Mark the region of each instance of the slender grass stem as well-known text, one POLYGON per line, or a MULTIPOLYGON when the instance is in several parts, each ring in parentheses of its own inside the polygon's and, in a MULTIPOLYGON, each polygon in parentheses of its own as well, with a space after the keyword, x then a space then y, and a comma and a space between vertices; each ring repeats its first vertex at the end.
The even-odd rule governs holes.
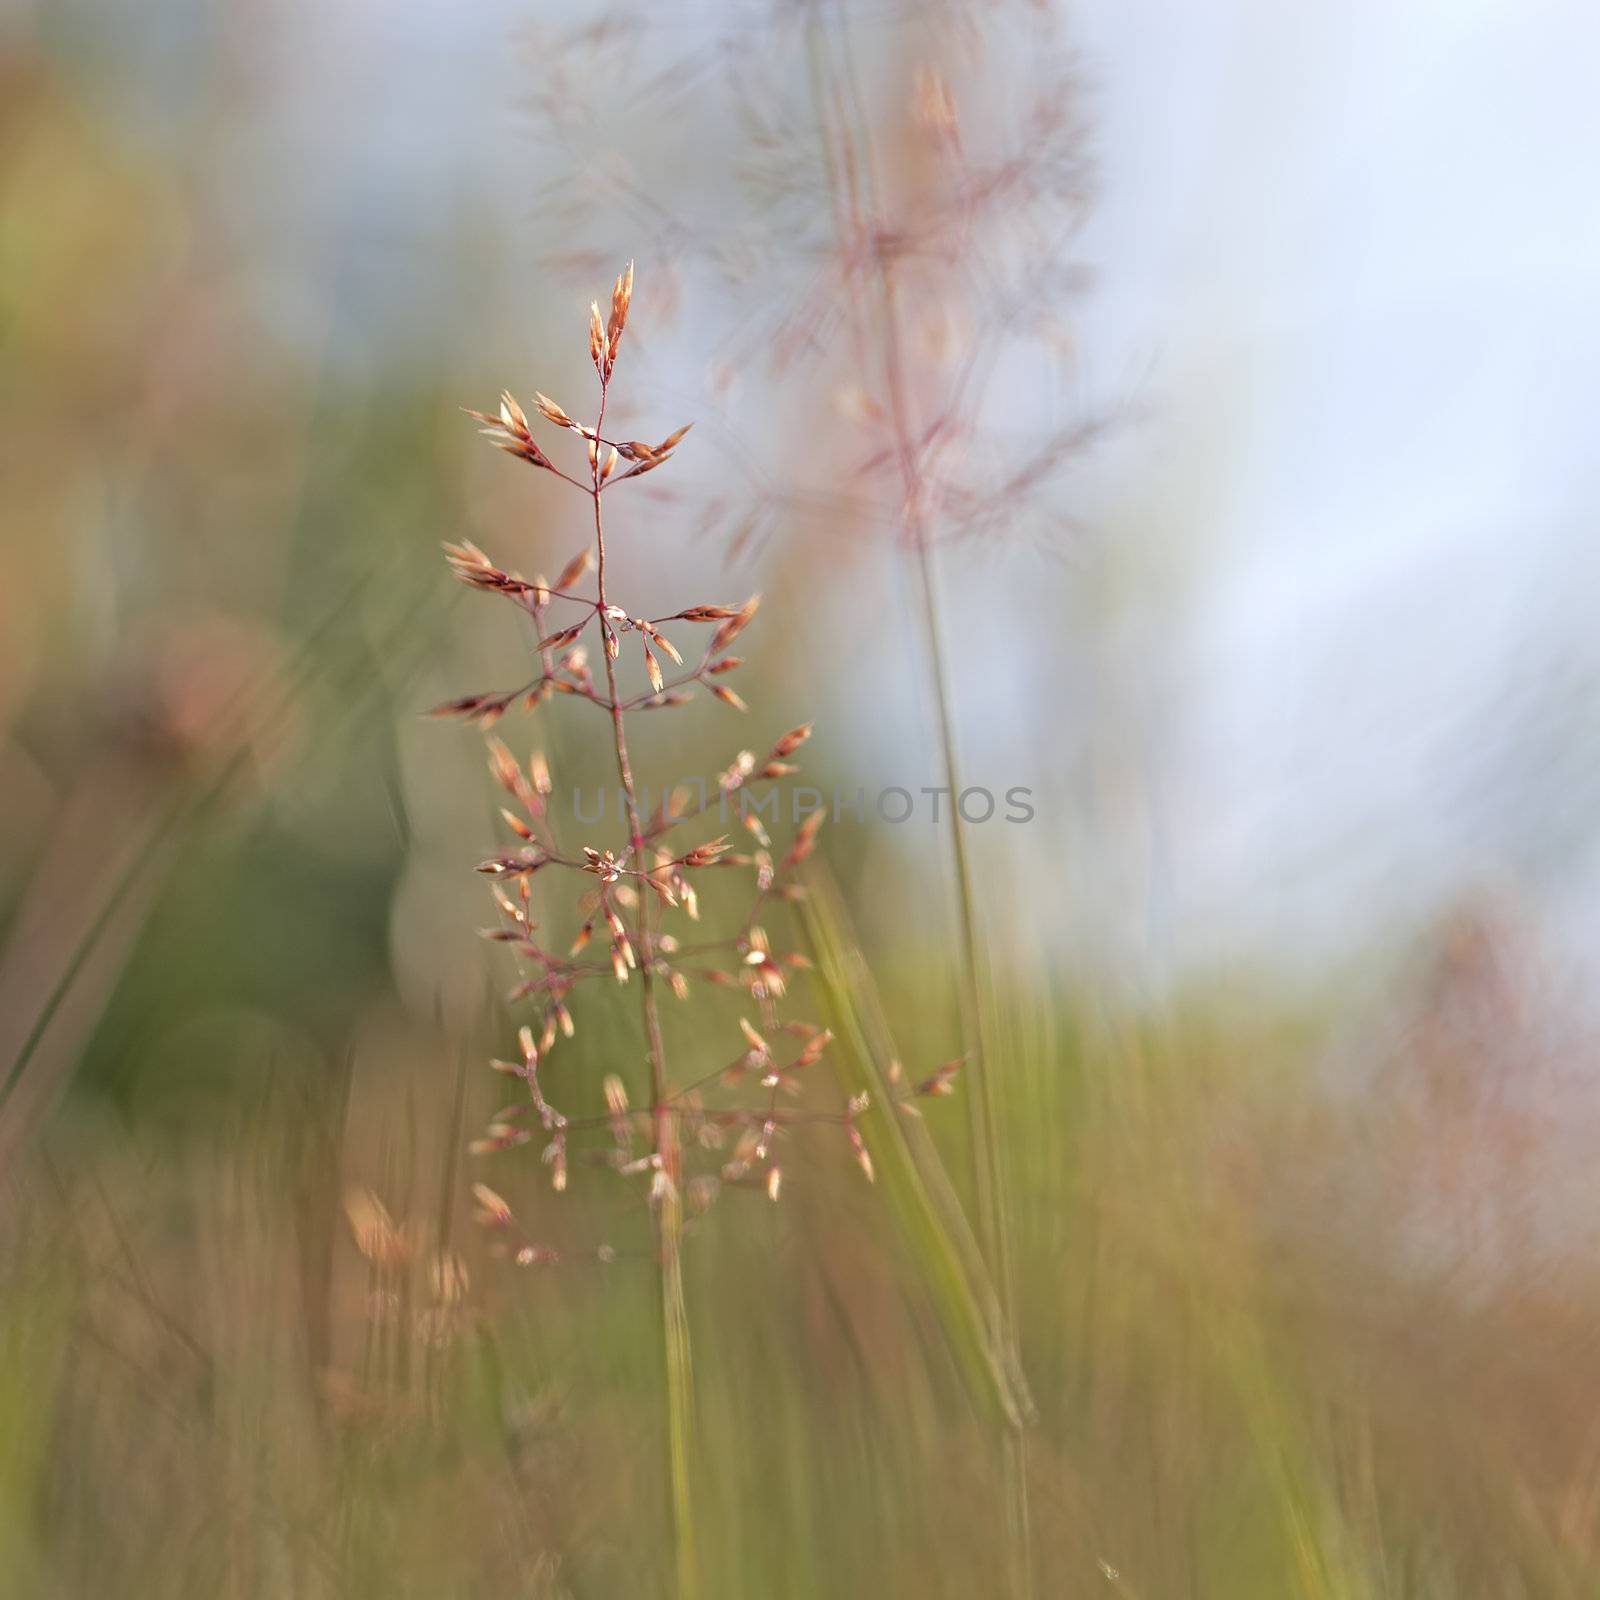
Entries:
MULTIPOLYGON (((810 30, 812 87, 841 240, 851 258, 870 262, 879 302, 873 325, 881 358, 893 449, 901 477, 904 542, 910 549, 924 642, 924 661, 935 704, 938 746, 950 804, 949 839, 957 905, 959 1021, 973 1090, 967 1096, 979 1241, 996 1289, 994 1337, 1013 1338, 1015 1302, 1000 1161, 992 1054, 987 1047, 977 918, 969 850, 958 802, 961 786, 953 710, 939 616, 921 465, 903 356, 900 309, 892 252, 875 221, 879 211, 872 144, 848 47, 834 61, 820 26, 810 30)), ((1021 1597, 1033 1593, 1025 1444, 1019 1430, 1006 1428, 1001 1437, 1010 1593, 1021 1597)))
MULTIPOLYGON (((658 1187, 655 1210, 667 1406, 668 1455, 679 1600, 700 1592, 690 1479, 693 1418, 691 1345, 682 1274, 682 1188, 677 1132, 673 1115, 651 958, 650 895, 640 893, 637 928, 641 1006, 650 1073, 653 1146, 662 1181, 658 1187)), ((595 464, 591 491, 596 549, 597 597, 618 774, 625 801, 635 862, 642 862, 645 840, 627 746, 623 703, 618 691, 612 627, 607 615, 606 560, 600 469, 595 464)), ((596 434, 603 430, 607 386, 603 382, 596 434)))
MULTIPOLYGON (((1013 1338, 1016 1302, 1007 1201, 1001 1174, 994 1061, 985 1020, 984 990, 977 915, 966 829, 958 801, 962 789, 949 684, 944 659, 933 559, 925 537, 915 542, 915 566, 929 677, 934 693, 943 776, 950 800, 950 854, 955 883, 960 951, 958 994, 962 1031, 969 1059, 968 1108, 980 1245, 996 1287, 997 1339, 1013 1338)), ((1030 1518, 1025 1436, 1019 1428, 1006 1428, 1001 1438, 1012 1593, 1032 1594, 1030 1518)))

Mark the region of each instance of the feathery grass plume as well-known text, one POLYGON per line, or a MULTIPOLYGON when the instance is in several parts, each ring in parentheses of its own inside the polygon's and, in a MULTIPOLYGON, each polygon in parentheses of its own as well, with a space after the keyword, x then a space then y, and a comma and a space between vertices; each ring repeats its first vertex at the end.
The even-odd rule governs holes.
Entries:
POLYGON ((1110 422, 1103 405, 1065 392, 1045 405, 1018 408, 1018 378, 1053 386, 1074 355, 1065 313, 1089 281, 1070 255, 1093 196, 1094 172, 1077 73, 1051 10, 1023 0, 991 0, 975 8, 918 0, 892 8, 781 7, 759 28, 702 23, 664 31, 646 8, 621 8, 565 34, 541 21, 530 103, 536 139, 575 176, 545 194, 549 267, 570 275, 590 275, 613 247, 609 235, 646 229, 656 269, 653 306, 665 316, 690 282, 718 295, 726 333, 706 362, 707 397, 718 427, 739 442, 727 466, 742 482, 707 495, 706 522, 740 550, 784 535, 909 538, 904 476, 915 473, 924 539, 1055 547, 1075 526, 1051 496, 1053 483, 1081 460, 1110 422), (690 160, 706 181, 687 191, 680 175, 690 160), (603 45, 608 71, 598 78, 586 65, 603 45), (911 405, 896 407, 890 363, 911 405), (617 84, 626 85, 627 118, 617 117, 617 84), (885 302, 884 271, 895 280, 893 313, 885 302))
MULTIPOLYGON (((853 35, 843 21, 833 31, 813 22, 812 105, 829 172, 836 243, 856 268, 846 280, 864 359, 861 381, 878 442, 864 469, 889 477, 899 496, 899 534, 915 594, 943 782, 953 797, 964 790, 933 548, 953 536, 995 531, 1017 517, 1049 476, 1075 457, 1096 430, 1082 425, 1056 433, 1034 449, 1001 449, 997 475, 986 485, 962 481, 961 450, 984 460, 968 388, 985 382, 977 368, 1007 345, 1035 346, 1050 309, 1047 280, 1061 268, 1041 239, 1025 239, 1014 258, 1020 273, 1009 293, 986 271, 986 234, 994 205, 1024 208, 1064 197, 1047 185, 1033 190, 1047 169, 1046 150, 1063 159, 1067 202, 1080 211, 1086 174, 1079 129, 1061 116, 1065 99, 1035 107, 1029 140, 1042 158, 1007 161, 974 175, 950 83, 933 64, 918 66, 907 124, 885 126, 860 93, 853 35), (925 333, 928 306, 972 324, 984 297, 1003 307, 1010 337, 995 332, 974 342, 977 353, 952 362, 925 333), (880 147, 897 136, 911 141, 913 179, 896 195, 880 147)), ((974 1087, 968 1097, 978 1239, 999 1294, 989 1303, 991 1344, 1009 1350, 1017 1305, 995 1074, 1000 1064, 991 1044, 979 914, 965 818, 952 804, 946 825, 954 887, 960 1029, 974 1087)), ((1029 1595, 1033 1587, 1026 1447, 1019 1429, 1004 1428, 1000 1437, 1011 1594, 1029 1595)))
MULTIPOLYGON (((581 439, 584 462, 569 473, 534 438, 528 413, 506 392, 496 412, 471 412, 498 449, 575 487, 590 503, 591 541, 551 583, 506 572, 473 543, 445 545, 449 568, 467 586, 506 598, 528 614, 536 634, 532 676, 514 688, 457 697, 432 713, 489 726, 517 704, 528 710, 559 695, 587 704, 603 715, 623 798, 620 836, 571 841, 548 803, 553 781, 542 756, 525 765, 496 737, 488 741, 490 773, 511 802, 501 814, 515 841, 481 863, 500 917, 484 936, 513 950, 524 971, 510 998, 535 1004, 539 1022, 521 1027, 515 1057, 491 1065, 522 1084, 526 1099, 499 1110, 469 1149, 484 1158, 539 1140, 554 1190, 567 1190, 577 1141, 586 1141, 615 1178, 635 1186, 653 1216, 665 1355, 669 1473, 681 1593, 700 1588, 693 1509, 693 1394, 689 1328, 681 1260, 686 1204, 703 1211, 727 1188, 751 1188, 779 1201, 785 1144, 799 1123, 834 1128, 868 1181, 876 1171, 858 1122, 870 1111, 870 1095, 856 1092, 836 1111, 790 1105, 815 1078, 833 1033, 788 1013, 791 976, 809 964, 799 952, 774 945, 765 924, 804 894, 798 875, 816 846, 824 812, 808 811, 780 858, 747 794, 789 776, 811 725, 793 726, 758 754, 740 749, 711 793, 674 792, 650 809, 628 742, 629 714, 681 706, 700 688, 741 712, 749 708, 719 679, 740 665, 728 651, 757 615, 759 594, 736 606, 700 603, 653 617, 617 601, 608 583, 608 535, 603 511, 608 493, 671 460, 685 428, 654 444, 614 437, 606 422, 612 382, 632 297, 632 266, 616 280, 608 316, 591 307, 588 345, 598 381, 595 421, 587 425, 541 393, 534 408, 546 423, 581 439), (632 1088, 621 1071, 606 1075, 604 1115, 571 1117, 547 1099, 542 1068, 579 1021, 569 1000, 610 984, 637 987, 648 1076, 632 1088), (743 990, 751 1006, 716 1069, 683 1085, 670 1078, 660 1013, 662 991, 692 1001, 699 983, 743 990), (701 916, 699 880, 731 872, 749 878, 745 914, 724 932, 686 938, 701 916), (582 922, 568 949, 553 949, 535 913, 534 882, 565 884, 582 922), (705 819, 737 813, 755 847, 743 852, 705 819), (694 629, 711 630, 695 658, 676 643, 694 629), (644 688, 625 688, 622 674, 637 662, 644 688), (596 645, 602 676, 588 663, 596 645)), ((505 1253, 524 1266, 558 1265, 566 1254, 524 1228, 511 1204, 484 1182, 473 1187, 479 1223, 505 1239, 505 1253)))

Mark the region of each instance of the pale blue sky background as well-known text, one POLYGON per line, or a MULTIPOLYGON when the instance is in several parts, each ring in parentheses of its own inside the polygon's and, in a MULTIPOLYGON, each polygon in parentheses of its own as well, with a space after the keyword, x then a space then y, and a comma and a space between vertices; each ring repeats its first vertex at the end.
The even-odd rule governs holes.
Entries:
POLYGON ((1600 392, 1600 210, 1595 206, 1600 134, 1591 67, 1600 56, 1600 12, 1580 4, 1366 2, 1338 6, 1083 6, 1078 35, 1100 81, 1106 195, 1091 236, 1104 278, 1086 328, 1111 363, 1147 348, 1163 410, 1157 432, 1182 468, 1145 511, 1174 544, 1197 532, 1207 551, 1202 571, 1166 621, 1179 629, 1154 747, 1179 943, 1203 945, 1218 920, 1270 952, 1350 938, 1387 912, 1402 925, 1474 881, 1534 894, 1584 944, 1594 933, 1600 769, 1600 563, 1594 554, 1594 431, 1600 392))
MULTIPOLYGON (((1074 311, 1074 395, 1139 413, 1106 461, 1063 494, 1085 531, 1062 563, 994 563, 961 583, 972 606, 989 611, 1022 587, 1030 625, 986 642, 989 674, 965 680, 963 712, 975 782, 1036 782, 1051 798, 1038 829, 984 838, 996 869, 1031 874, 1038 856, 1069 863, 1068 888, 1039 913, 1062 938, 1164 969, 1238 958, 1307 966, 1415 928, 1479 884, 1526 904, 1578 956, 1600 935, 1600 566, 1594 553, 1595 425, 1600 396, 1599 9, 1576 0, 1347 0, 1323 7, 1268 0, 1103 0, 1067 8, 1067 32, 1090 90, 1102 196, 1077 251, 1096 283, 1074 311), (1045 735, 1014 708, 1043 685, 1059 709, 1045 735)), ((514 273, 538 254, 535 159, 520 110, 545 32, 571 25, 571 9, 506 0, 461 5, 379 0, 12 3, 10 17, 96 67, 148 138, 188 138, 209 106, 217 135, 193 160, 220 190, 271 317, 333 343, 357 371, 375 350, 415 346, 421 361, 481 339, 481 304, 460 305, 463 234, 502 231, 484 293, 516 296, 527 317, 498 343, 519 360, 579 295, 514 273)), ((829 712, 866 771, 897 782, 921 760, 913 675, 880 661, 906 714, 886 720, 847 695, 829 712)), ((683 37, 765 25, 761 6, 701 4, 653 11, 683 37)), ((709 295, 685 307, 685 348, 718 316, 709 295)), ((871 606, 895 589, 889 562, 854 598, 871 606)))

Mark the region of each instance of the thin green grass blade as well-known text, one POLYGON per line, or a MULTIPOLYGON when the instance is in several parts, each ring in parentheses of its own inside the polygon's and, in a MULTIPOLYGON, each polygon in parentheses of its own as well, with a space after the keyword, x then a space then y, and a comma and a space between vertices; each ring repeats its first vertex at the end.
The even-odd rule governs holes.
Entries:
POLYGON ((807 895, 796 903, 839 1047, 829 1055, 846 1094, 869 1097, 857 1123, 910 1254, 933 1297, 952 1350, 980 1408, 1018 1429, 1033 1419, 1033 1405, 1011 1338, 975 1239, 935 1147, 920 1121, 897 1110, 887 1067, 895 1057, 891 1033, 835 884, 819 865, 807 875, 807 895))
MULTIPOLYGON (((69 953, 42 998, 40 1006, 16 1052, 0 1074, 0 1110, 4 1110, 69 993, 100 942, 110 912, 166 853, 166 847, 231 784, 247 752, 230 746, 194 772, 179 780, 153 817, 122 873, 114 879, 90 928, 69 953)), ((228 705, 232 711, 255 699, 268 720, 281 716, 321 666, 321 645, 337 635, 374 574, 361 575, 325 614, 283 668, 265 683, 241 690, 228 705)), ((425 657, 426 633, 416 626, 427 600, 417 596, 392 627, 386 641, 402 673, 409 674, 425 657)))

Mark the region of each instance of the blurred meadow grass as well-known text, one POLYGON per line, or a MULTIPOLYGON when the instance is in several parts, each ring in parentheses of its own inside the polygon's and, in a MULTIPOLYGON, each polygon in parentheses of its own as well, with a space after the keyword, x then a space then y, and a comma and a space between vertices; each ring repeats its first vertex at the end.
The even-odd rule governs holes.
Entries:
MULTIPOLYGON (((464 1135, 493 1103, 480 1064, 505 1028, 467 871, 491 831, 475 735, 416 724, 464 659, 485 662, 515 636, 462 637, 433 554, 480 506, 453 371, 405 361, 352 378, 265 328, 186 173, 131 151, 65 75, 21 57, 0 95, 0 456, 6 488, 0 544, 0 1041, 0 1591, 8 1595, 546 1597, 670 1593, 653 1287, 641 1219, 605 1216, 619 1259, 521 1273, 492 1258, 467 1217, 464 1135)), ((1549 1068, 1516 924, 1473 909, 1380 975, 1335 973, 1313 998, 1238 979, 1145 1001, 1062 972, 1019 900, 988 908, 989 1030, 1012 1217, 1019 1357, 1035 1411, 1027 1456, 1039 1593, 1141 1597, 1580 1597, 1600 1592, 1600 1432, 1592 1333, 1600 1290, 1582 1161, 1556 1175, 1569 1224, 1553 1231, 1536 1210, 1555 1113, 1529 1113, 1515 1084, 1549 1068), (1366 1093, 1339 1086, 1352 1058, 1366 1093)), ((699 1538, 707 1592, 735 1596, 991 1594, 1005 1565, 992 1438, 941 1233, 864 1184, 841 1141, 814 1139, 777 1205, 736 1194, 694 1226, 685 1259, 697 1357, 699 1538)), ((892 844, 863 827, 833 845, 876 975, 862 1049, 928 1065, 946 1058, 956 1014, 948 941, 920 918, 886 918, 859 886, 892 844)), ((564 1103, 598 1113, 602 1072, 637 1048, 623 1022, 597 1015, 552 1069, 564 1103)), ((552 1241, 583 1243, 594 1219, 559 1203, 530 1162, 491 1179, 552 1241)), ((971 1209, 963 1108, 936 1100, 914 1128, 971 1209)), ((793 653, 773 650, 749 666, 780 700, 796 693, 793 653)), ((528 543, 559 560, 566 535, 538 527, 528 543)))

